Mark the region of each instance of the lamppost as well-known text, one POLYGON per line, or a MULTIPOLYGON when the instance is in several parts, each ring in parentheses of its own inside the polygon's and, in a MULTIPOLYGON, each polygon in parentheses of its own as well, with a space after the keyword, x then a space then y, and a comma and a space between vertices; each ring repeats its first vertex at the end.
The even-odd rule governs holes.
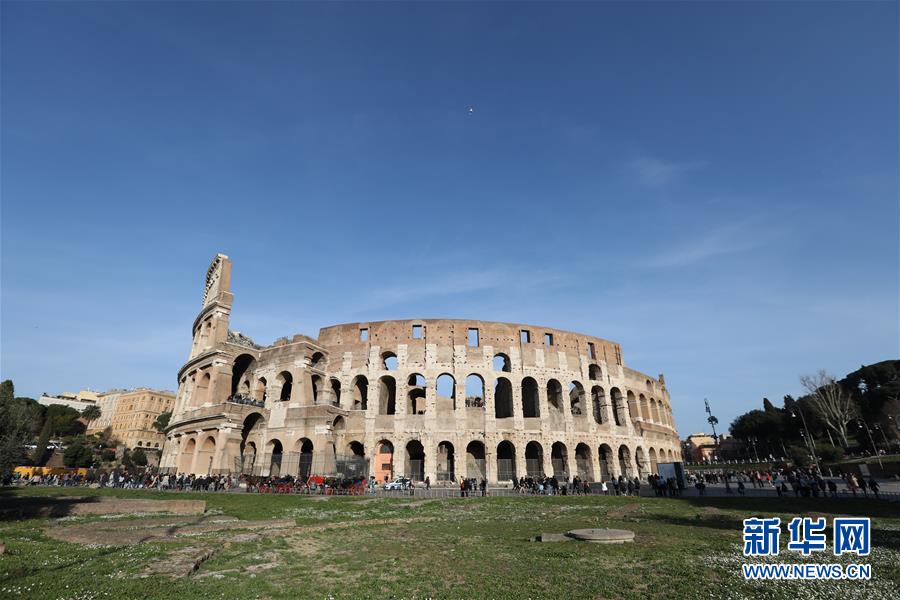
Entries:
POLYGON ((862 419, 856 419, 858 426, 864 427, 867 433, 877 458, 879 466, 883 469, 883 465, 881 457, 872 437, 871 432, 866 422, 862 419))
POLYGON ((717 448, 719 445, 719 439, 715 429, 715 427, 718 423, 718 419, 712 415, 710 406, 707 399, 705 397, 704 401, 705 407, 705 412, 709 415, 707 419, 712 428, 714 441, 717 448))
POLYGON ((791 413, 791 417, 796 418, 798 413, 799 413, 803 427, 801 430, 801 437, 803 437, 810 451, 817 470, 820 474, 821 471, 816 453, 815 452, 814 444, 808 437, 805 432, 809 431, 806 423, 804 414, 798 405, 795 404, 796 414, 792 408, 791 413))
POLYGON ((755 436, 748 438, 752 445, 754 453, 754 457, 756 462, 759 463, 759 459, 756 446, 756 443, 759 439, 755 436))
POLYGON ((889 453, 891 452, 890 445, 884 431, 880 424, 876 423, 873 426, 874 429, 880 432, 884 442, 885 446, 885 451, 889 453))

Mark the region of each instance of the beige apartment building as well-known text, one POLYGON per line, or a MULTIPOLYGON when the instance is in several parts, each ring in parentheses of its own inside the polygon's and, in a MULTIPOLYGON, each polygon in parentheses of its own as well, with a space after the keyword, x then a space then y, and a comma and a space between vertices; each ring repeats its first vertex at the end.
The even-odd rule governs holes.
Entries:
POLYGON ((156 419, 162 413, 172 411, 176 394, 170 391, 141 388, 133 390, 112 390, 101 395, 98 401, 102 414, 100 418, 88 424, 87 433, 98 433, 109 427, 113 436, 130 449, 139 448, 161 449, 166 436, 157 431, 153 426, 156 419))

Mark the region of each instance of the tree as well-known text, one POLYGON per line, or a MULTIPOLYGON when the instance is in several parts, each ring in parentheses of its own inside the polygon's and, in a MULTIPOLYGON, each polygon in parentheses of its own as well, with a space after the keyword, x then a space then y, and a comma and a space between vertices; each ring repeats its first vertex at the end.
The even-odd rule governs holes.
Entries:
POLYGON ((46 461, 48 456, 47 449, 52 432, 52 422, 48 419, 45 421, 36 443, 36 447, 32 455, 32 461, 37 466, 43 466, 46 461))
POLYGON ((14 399, 14 385, 12 381, 8 379, 0 382, 0 402, 5 403, 10 401, 14 399))
POLYGON ((814 375, 805 375, 800 378, 801 385, 809 392, 810 403, 817 414, 828 428, 837 434, 844 449, 849 446, 847 438, 847 425, 858 413, 858 408, 851 395, 841 386, 837 382, 834 377, 828 374, 824 370, 820 370, 814 375))
POLYGON ((96 405, 90 405, 81 410, 81 416, 85 421, 89 423, 100 418, 102 414, 100 407, 96 405))
POLYGON ((93 463, 93 450, 91 442, 83 438, 78 438, 68 445, 64 452, 63 459, 65 466, 70 467, 90 467, 93 463))
POLYGON ((20 465, 27 453, 25 446, 32 438, 32 412, 28 403, 14 400, 14 388, 11 380, 7 380, 0 383, 0 394, 2 398, 0 402, 0 482, 8 477, 15 467, 20 465))
POLYGON ((172 415, 172 411, 167 411, 162 413, 158 416, 153 424, 153 426, 157 431, 162 432, 168 427, 172 415))
POLYGON ((131 452, 131 458, 134 464, 138 466, 146 466, 148 461, 144 450, 140 448, 137 448, 131 452))

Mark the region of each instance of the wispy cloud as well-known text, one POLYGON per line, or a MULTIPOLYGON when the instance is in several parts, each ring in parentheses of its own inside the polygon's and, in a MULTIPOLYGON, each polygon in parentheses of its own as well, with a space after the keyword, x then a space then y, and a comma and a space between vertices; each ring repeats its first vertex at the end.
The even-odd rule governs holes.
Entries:
POLYGON ((368 308, 375 308, 403 303, 412 303, 428 298, 447 297, 462 294, 471 294, 477 292, 503 291, 513 293, 519 292, 536 287, 560 282, 563 278, 560 274, 554 272, 526 269, 519 266, 509 266, 496 268, 467 270, 447 273, 439 277, 428 279, 420 279, 412 283, 404 283, 390 284, 368 290, 364 295, 370 303, 368 308))
POLYGON ((716 257, 751 250, 768 242, 774 229, 764 229, 757 221, 745 221, 736 223, 729 223, 685 241, 680 242, 653 255, 639 260, 639 266, 655 268, 684 267, 716 257))
POLYGON ((627 167, 637 178, 640 183, 648 187, 662 187, 674 181, 689 172, 703 169, 708 165, 707 161, 700 160, 682 161, 667 161, 651 157, 642 157, 627 163, 627 167))

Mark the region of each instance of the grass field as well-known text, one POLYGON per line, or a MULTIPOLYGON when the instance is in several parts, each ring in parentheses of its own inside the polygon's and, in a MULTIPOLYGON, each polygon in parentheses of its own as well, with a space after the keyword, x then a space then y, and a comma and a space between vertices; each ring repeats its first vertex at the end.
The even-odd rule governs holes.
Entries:
MULTIPOLYGON (((27 498, 29 503, 65 502, 67 496, 105 495, 127 498, 193 498, 207 500, 207 513, 250 519, 281 528, 253 533, 253 529, 209 531, 172 528, 172 538, 131 545, 75 544, 48 537, 48 532, 77 528, 97 533, 111 525, 138 534, 159 516, 137 515, 21 519, 0 521, 0 538, 8 550, 0 559, 0 598, 635 598, 891 598, 900 591, 900 506, 881 502, 734 498, 692 500, 610 497, 538 497, 434 500, 268 496, 237 494, 172 494, 142 491, 29 489, 0 491, 0 507, 27 498), (757 583, 745 582, 741 574, 741 520, 752 515, 791 517, 813 514, 873 516, 873 554, 855 561, 873 564, 872 581, 757 583), (599 526, 631 529, 637 533, 634 544, 611 546, 575 542, 542 544, 531 539, 540 533, 599 526), (209 557, 191 574, 168 573, 168 567, 204 551, 209 557)), ((811 555, 811 562, 854 562, 826 554, 811 555)), ((783 550, 777 562, 804 562, 800 554, 783 550)))

